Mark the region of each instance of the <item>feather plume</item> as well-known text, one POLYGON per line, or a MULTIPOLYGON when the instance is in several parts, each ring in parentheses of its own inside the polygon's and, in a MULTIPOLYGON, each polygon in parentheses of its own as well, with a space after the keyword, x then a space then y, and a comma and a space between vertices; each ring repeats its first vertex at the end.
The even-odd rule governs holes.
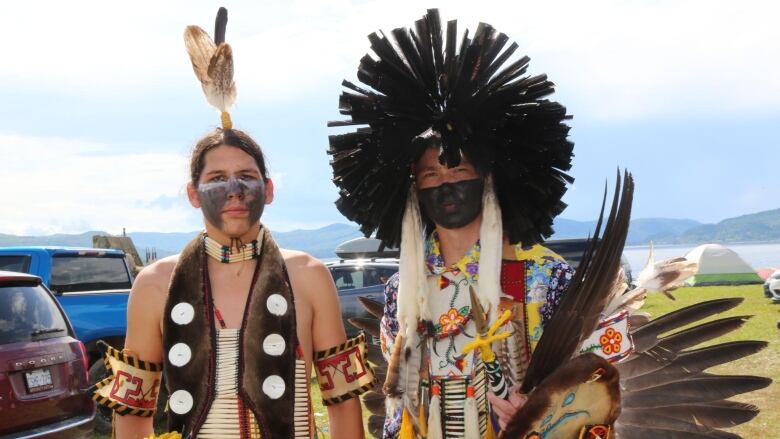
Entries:
POLYGON ((622 399, 622 407, 627 408, 649 408, 685 404, 700 404, 729 398, 736 395, 760 389, 766 387, 771 383, 771 379, 753 376, 723 376, 705 375, 694 377, 681 381, 667 384, 636 392, 625 393, 622 399))
POLYGON ((223 114, 223 128, 230 129, 232 125, 227 115, 236 98, 236 88, 233 78, 233 56, 231 47, 224 41, 225 29, 227 21, 227 12, 224 8, 220 8, 215 25, 215 37, 214 41, 202 28, 195 26, 188 26, 185 30, 184 35, 185 45, 190 58, 195 75, 200 82, 208 103, 223 114))
POLYGON ((528 393, 547 376, 573 356, 584 339, 594 331, 610 297, 615 277, 618 273, 622 251, 627 234, 634 188, 632 175, 626 172, 621 191, 621 179, 618 173, 612 206, 606 222, 603 238, 598 240, 604 215, 604 205, 606 201, 606 187, 601 213, 594 235, 559 307, 551 320, 547 325, 538 344, 532 355, 530 363, 522 385, 523 393, 528 393))
POLYGON ((631 332, 635 345, 636 351, 641 353, 651 348, 657 344, 660 335, 694 322, 731 309, 740 304, 744 300, 741 298, 727 298, 712 300, 698 303, 675 311, 664 315, 653 320, 641 327, 631 332))
POLYGON ((489 321, 495 321, 498 317, 497 312, 499 303, 501 287, 500 280, 503 237, 503 229, 500 209, 493 185, 493 178, 489 175, 484 181, 484 192, 482 198, 482 220, 480 228, 480 240, 481 248, 479 264, 478 297, 483 309, 487 310, 489 321))
MULTIPOLYGON (((687 353, 679 353, 684 349, 715 338, 739 328, 747 318, 743 316, 736 316, 705 323, 676 333, 661 339, 657 345, 631 357, 626 361, 617 365, 625 386, 635 389, 661 384, 655 380, 662 379, 652 372, 663 370, 673 364, 685 365, 685 363, 676 363, 679 355, 683 355, 687 353), (640 379, 635 377, 645 376, 640 379)), ((758 343, 757 348, 763 342, 749 342, 758 343)), ((688 356, 686 361, 690 361, 691 356, 688 356)), ((703 319, 710 315, 705 313, 703 319)), ((675 378, 669 378, 666 382, 675 378)))
POLYGON ((628 285, 626 281, 624 270, 620 268, 616 277, 615 278, 608 294, 607 305, 602 313, 602 317, 607 317, 614 314, 620 310, 621 305, 625 306, 624 303, 626 301, 625 296, 628 289, 628 285))
POLYGON ((382 393, 374 391, 367 392, 362 398, 363 403, 368 410, 374 415, 385 416, 385 397, 382 393))
POLYGON ((420 431, 419 420, 419 407, 420 403, 419 398, 420 376, 422 365, 422 350, 427 348, 420 340, 419 333, 415 332, 415 336, 409 339, 404 350, 404 373, 402 377, 403 382, 402 386, 403 390, 403 395, 404 407, 408 410, 415 432, 420 431))
POLYGON ((656 439, 660 438, 667 439, 742 439, 737 435, 717 430, 709 433, 702 433, 684 432, 657 428, 645 427, 639 427, 621 424, 616 426, 615 430, 616 434, 616 439, 656 439))
POLYGON ((357 299, 365 309, 372 315, 378 319, 381 319, 384 315, 384 304, 365 296, 361 296, 357 299))
POLYGON ((666 349, 677 352, 689 348, 693 347, 699 344, 716 338, 720 336, 741 328, 744 324, 752 316, 733 316, 704 323, 678 332, 663 338, 659 340, 659 345, 666 349))
POLYGON ((203 84, 203 89, 209 103, 221 112, 227 113, 235 102, 236 96, 236 88, 233 79, 233 57, 231 47, 226 43, 222 43, 217 49, 212 57, 208 66, 207 73, 212 82, 203 84))
POLYGON ((222 44, 225 40, 227 21, 228 23, 227 9, 223 7, 219 7, 215 23, 214 41, 216 45, 222 44))
POLYGON ((194 72, 198 80, 202 83, 209 82, 208 69, 212 57, 216 51, 216 45, 209 35, 201 28, 197 26, 187 26, 185 30, 184 38, 187 51, 190 57, 194 72))
POLYGON ((621 362, 615 365, 619 372, 621 377, 621 381, 625 381, 635 377, 645 375, 660 370, 670 364, 678 356, 675 352, 657 349, 632 355, 627 361, 621 362))
POLYGON ((370 335, 376 338, 380 338, 380 324, 379 320, 372 318, 353 317, 348 319, 348 322, 355 327, 359 329, 364 331, 370 335))
POLYGON ((386 379, 383 386, 383 393, 389 398, 400 399, 403 393, 400 382, 402 377, 405 373, 405 364, 402 354, 404 350, 405 342, 403 335, 399 333, 396 337, 395 342, 388 365, 386 379))
POLYGON ((385 418, 385 416, 371 415, 368 419, 368 432, 376 438, 380 438, 383 437, 383 433, 385 418))
POLYGON ((698 272, 698 264, 681 257, 661 261, 656 263, 654 260, 654 248, 651 241, 649 258, 645 268, 640 272, 636 282, 637 286, 652 291, 668 292, 681 286, 684 281, 698 272))
POLYGON ((629 316, 629 327, 634 329, 638 329, 646 324, 650 321, 650 316, 645 313, 634 313, 629 316))
MULTIPOLYGON (((372 343, 367 343, 367 357, 368 361, 374 364, 386 364, 386 361, 381 350, 380 346, 372 343)), ((376 377, 376 370, 375 375, 376 377)))
POLYGON ((726 343, 681 353, 670 363, 656 372, 630 379, 623 383, 626 390, 633 391, 641 389, 656 387, 662 385, 683 380, 690 376, 696 375, 714 366, 731 362, 756 353, 765 348, 768 343, 760 341, 739 341, 726 343))
POLYGON ((750 421, 760 412, 755 405, 725 400, 701 404, 674 406, 635 410, 625 409, 621 415, 621 422, 623 415, 635 414, 640 415, 658 415, 708 426, 712 428, 729 428, 750 421))
POLYGON ((621 425, 628 426, 650 428, 658 430, 668 430, 676 432, 680 432, 696 434, 716 435, 712 437, 740 437, 735 435, 728 436, 724 436, 722 432, 716 430, 708 426, 702 425, 694 421, 683 420, 648 410, 646 411, 633 411, 621 414, 621 425))

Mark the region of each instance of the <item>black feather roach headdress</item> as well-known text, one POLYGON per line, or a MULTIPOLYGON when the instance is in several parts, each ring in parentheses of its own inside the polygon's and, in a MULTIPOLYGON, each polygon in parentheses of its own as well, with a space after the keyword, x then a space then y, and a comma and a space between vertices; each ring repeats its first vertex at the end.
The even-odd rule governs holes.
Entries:
POLYGON ((456 21, 448 21, 444 39, 438 10, 432 9, 410 29, 395 28, 389 37, 382 32, 368 35, 374 55, 367 54, 360 61, 357 77, 368 89, 344 80, 345 91, 340 95, 340 113, 351 117, 345 121, 330 122, 328 126, 366 125, 351 133, 329 136, 335 184, 341 189, 337 207, 349 219, 358 223, 366 236, 373 233, 387 245, 399 245, 405 204, 412 181, 412 166, 429 144, 420 138, 432 134, 441 140, 441 160, 449 166, 458 165, 462 153, 484 174, 491 174, 501 209, 504 229, 511 243, 533 244, 552 234, 552 221, 566 206, 560 200, 573 179, 564 172, 570 169, 573 145, 567 138, 569 127, 563 120, 570 118, 561 104, 545 99, 555 90, 546 75, 526 76, 529 60, 527 56, 508 63, 518 46, 488 24, 481 23, 472 37, 466 32, 459 39, 456 21))

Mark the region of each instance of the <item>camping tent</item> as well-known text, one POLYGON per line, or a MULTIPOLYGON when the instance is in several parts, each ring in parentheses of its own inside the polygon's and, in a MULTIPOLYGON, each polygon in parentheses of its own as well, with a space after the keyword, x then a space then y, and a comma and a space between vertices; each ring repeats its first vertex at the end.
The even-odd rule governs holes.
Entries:
POLYGON ((712 285, 729 285, 761 283, 762 281, 753 268, 748 264, 734 251, 719 244, 705 244, 697 247, 686 254, 685 258, 698 263, 699 267, 697 274, 686 281, 687 285, 695 286, 712 285))

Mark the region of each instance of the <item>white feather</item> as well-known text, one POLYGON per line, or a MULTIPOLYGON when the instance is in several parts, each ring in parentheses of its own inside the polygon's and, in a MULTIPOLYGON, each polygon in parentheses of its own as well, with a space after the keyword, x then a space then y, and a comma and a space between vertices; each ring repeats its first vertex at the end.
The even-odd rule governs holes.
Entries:
POLYGON ((501 293, 500 277, 502 258, 503 236, 503 228, 500 207, 493 187, 492 176, 485 178, 482 202, 482 221, 480 229, 480 246, 479 273, 477 294, 484 309, 489 311, 489 322, 495 321, 501 293))
POLYGON ((669 291, 678 287, 688 278, 696 274, 698 270, 698 263, 682 258, 672 258, 655 263, 654 258, 654 248, 651 241, 649 257, 646 265, 637 278, 636 285, 651 291, 660 291, 664 292, 669 291))
POLYGON ((415 187, 411 186, 407 200, 402 225, 402 233, 400 249, 399 288, 397 300, 399 328, 407 341, 412 340, 417 330, 417 323, 420 318, 430 320, 430 312, 427 305, 427 298, 428 282, 425 270, 425 263, 421 219, 415 187))

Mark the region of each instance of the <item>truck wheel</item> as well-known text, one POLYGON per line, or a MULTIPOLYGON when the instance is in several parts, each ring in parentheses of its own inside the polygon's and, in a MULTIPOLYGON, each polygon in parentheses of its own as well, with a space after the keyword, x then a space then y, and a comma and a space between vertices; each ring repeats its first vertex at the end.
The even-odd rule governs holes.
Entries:
MULTIPOLYGON (((95 430, 96 433, 107 434, 111 434, 112 430, 112 410, 96 403, 95 430)), ((104 378, 106 374, 106 369, 102 360, 98 360, 92 364, 88 372, 88 381, 91 386, 104 378)))
MULTIPOLYGON (((154 415, 154 428, 158 431, 166 431, 167 421, 167 414, 165 410, 168 397, 168 393, 163 380, 159 393, 156 411, 154 415)), ((95 432, 103 434, 111 434, 112 430, 112 411, 104 406, 96 404, 95 432)), ((89 384, 92 385, 106 377, 106 371, 105 366, 102 360, 98 360, 93 363, 89 370, 88 375, 89 384)))

